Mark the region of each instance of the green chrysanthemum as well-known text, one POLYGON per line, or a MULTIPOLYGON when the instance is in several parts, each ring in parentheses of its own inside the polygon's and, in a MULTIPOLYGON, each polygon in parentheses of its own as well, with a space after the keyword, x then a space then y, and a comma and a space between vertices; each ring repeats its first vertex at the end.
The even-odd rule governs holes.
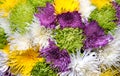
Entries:
POLYGON ((82 30, 77 28, 76 29, 72 28, 63 28, 65 29, 60 30, 62 29, 58 29, 54 31, 54 33, 53 37, 56 41, 57 42, 57 46, 61 48, 61 49, 65 49, 68 50, 69 53, 72 53, 76 51, 76 49, 81 49, 82 46, 83 48, 83 44, 84 36, 82 34, 82 30))
POLYGON ((116 13, 115 9, 111 6, 106 6, 108 7, 104 7, 101 9, 100 10, 96 9, 92 12, 90 16, 92 20, 96 20, 99 24, 105 31, 107 33, 110 31, 114 30, 116 27, 116 23, 114 22, 116 19, 116 13))
POLYGON ((36 7, 38 6, 42 7, 46 6, 46 2, 50 2, 50 3, 54 1, 52 0, 30 0, 32 4, 36 7))
POLYGON ((52 70, 49 65, 44 62, 42 63, 43 62, 39 62, 35 65, 37 66, 34 66, 31 72, 31 75, 34 76, 57 76, 57 73, 52 70))
POLYGON ((19 3, 12 11, 10 15, 10 20, 9 18, 11 25, 10 26, 13 32, 17 31, 21 33, 22 34, 23 34, 28 30, 26 30, 30 22, 31 24, 32 21, 34 12, 34 8, 32 4, 29 3, 31 2, 26 1, 28 2, 19 3))
POLYGON ((0 27, 0 49, 3 49, 4 47, 7 43, 7 38, 3 28, 0 27))
POLYGON ((120 0, 116 0, 117 3, 120 4, 120 0))

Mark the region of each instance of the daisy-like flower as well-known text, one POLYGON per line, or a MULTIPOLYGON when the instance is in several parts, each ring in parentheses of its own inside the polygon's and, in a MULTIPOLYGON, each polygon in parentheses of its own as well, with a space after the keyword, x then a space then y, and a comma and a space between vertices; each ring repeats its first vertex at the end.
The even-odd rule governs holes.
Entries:
POLYGON ((79 11, 79 4, 80 4, 78 0, 54 0, 54 4, 55 12, 56 15, 69 12, 78 11, 79 11))
POLYGON ((52 30, 48 29, 43 26, 40 26, 40 23, 38 19, 36 18, 34 18, 34 20, 32 24, 30 26, 30 30, 32 41, 32 45, 35 46, 40 46, 40 48, 44 48, 48 46, 49 45, 49 41, 47 40, 51 39, 52 30))
POLYGON ((31 48, 32 44, 31 41, 32 43, 30 35, 31 34, 27 33, 23 35, 22 35, 18 33, 15 33, 13 34, 8 37, 8 41, 10 46, 10 50, 12 51, 17 50, 26 50, 30 48, 31 48))
POLYGON ((105 6, 108 5, 110 5, 110 2, 113 0, 90 0, 94 6, 95 5, 98 9, 100 9, 105 6))
POLYGON ((14 8, 17 3, 21 1, 24 2, 26 1, 24 0, 0 0, 0 16, 1 16, 5 17, 9 15, 9 13, 12 9, 13 8, 14 8))
POLYGON ((10 66, 10 71, 14 74, 16 75, 19 74, 23 76, 30 76, 30 72, 31 72, 33 67, 34 67, 36 63, 40 61, 41 62, 43 62, 43 58, 39 57, 39 52, 35 50, 31 49, 29 49, 29 50, 21 52, 19 51, 13 51, 9 53, 8 58, 7 64, 10 66))
POLYGON ((76 10, 75 12, 71 12, 63 13, 57 16, 58 21, 60 24, 61 29, 62 28, 69 27, 78 28, 82 28, 82 22, 81 18, 80 13, 79 14, 76 10))
POLYGON ((90 1, 91 0, 79 0, 80 4, 79 8, 80 7, 79 13, 80 12, 83 18, 88 18, 90 14, 95 8, 96 7, 92 5, 90 1))
POLYGON ((38 10, 39 12, 34 15, 39 19, 41 25, 45 26, 47 28, 53 28, 51 29, 55 28, 55 22, 56 16, 54 14, 54 8, 52 4, 48 3, 47 2, 46 7, 42 8, 38 8, 38 10))
POLYGON ((15 8, 13 8, 11 12, 9 17, 10 27, 12 32, 16 32, 16 31, 22 34, 23 34, 27 33, 25 32, 28 31, 28 27, 31 22, 32 24, 32 21, 35 9, 33 5, 32 5, 30 1, 29 3, 29 0, 26 1, 25 3, 23 0, 23 2, 16 5, 15 8))
POLYGON ((112 41, 107 45, 102 49, 104 50, 100 50, 100 54, 98 55, 101 57, 99 57, 101 61, 102 69, 105 70, 108 68, 112 67, 112 66, 116 68, 119 67, 120 67, 120 62, 119 64, 120 60, 120 47, 119 49, 120 41, 120 37, 119 32, 120 34, 120 27, 116 32, 114 36, 114 40, 112 41))
POLYGON ((89 23, 86 23, 83 31, 86 37, 86 39, 84 43, 84 48, 88 49, 93 48, 97 48, 102 47, 106 45, 112 40, 113 40, 113 37, 111 35, 107 35, 105 34, 103 29, 100 27, 96 21, 93 21, 89 23))
POLYGON ((100 70, 99 72, 99 67, 98 67, 100 63, 99 64, 99 59, 97 58, 97 54, 95 52, 85 51, 83 54, 83 55, 78 51, 77 50, 77 54, 72 54, 70 55, 71 59, 71 62, 68 67, 70 70, 66 72, 60 73, 60 76, 99 76, 100 70))
POLYGON ((49 46, 47 48, 43 49, 40 51, 43 57, 44 56, 46 58, 46 62, 48 63, 52 63, 50 65, 53 67, 51 68, 57 69, 58 72, 63 72, 68 70, 68 67, 67 69, 69 62, 70 64, 70 57, 67 51, 65 50, 60 50, 59 47, 57 47, 53 41, 49 40, 49 46))

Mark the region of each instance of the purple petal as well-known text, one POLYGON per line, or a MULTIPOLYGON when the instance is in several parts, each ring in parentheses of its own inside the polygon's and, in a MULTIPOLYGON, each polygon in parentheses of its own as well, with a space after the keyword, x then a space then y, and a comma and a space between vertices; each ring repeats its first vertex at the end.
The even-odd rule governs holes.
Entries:
POLYGON ((51 63, 52 68, 54 68, 58 70, 59 72, 63 72, 68 70, 68 67, 67 69, 69 62, 70 64, 70 57, 67 51, 65 50, 61 50, 57 47, 53 41, 49 41, 49 47, 46 48, 41 50, 40 53, 41 51, 42 56, 46 58, 46 62, 49 63, 51 63))
POLYGON ((34 15, 39 19, 39 20, 41 23, 41 25, 45 26, 47 28, 53 28, 51 29, 55 28, 55 22, 56 16, 54 14, 54 8, 52 4, 48 3, 47 2, 46 7, 42 8, 38 8, 38 10, 39 12, 34 15))
POLYGON ((74 12, 71 13, 71 12, 64 13, 57 16, 58 21, 60 24, 61 28, 69 27, 78 28, 82 28, 82 22, 81 18, 80 13, 79 13, 76 11, 74 12))

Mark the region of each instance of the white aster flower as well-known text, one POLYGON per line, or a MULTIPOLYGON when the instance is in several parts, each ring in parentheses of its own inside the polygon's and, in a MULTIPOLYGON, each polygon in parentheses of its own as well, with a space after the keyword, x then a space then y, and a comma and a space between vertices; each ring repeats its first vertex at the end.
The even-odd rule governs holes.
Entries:
POLYGON ((2 53, 2 50, 0 50, 0 72, 2 73, 7 72, 5 71, 9 68, 8 67, 6 63, 8 59, 7 54, 6 55, 3 51, 2 53))
POLYGON ((83 18, 88 18, 91 13, 96 7, 91 4, 90 0, 79 0, 80 2, 80 13, 81 13, 83 18))
POLYGON ((49 45, 49 41, 48 41, 51 37, 51 33, 53 32, 49 29, 44 28, 46 27, 40 26, 40 23, 38 19, 34 18, 34 22, 30 25, 30 29, 31 35, 33 41, 33 45, 36 46, 40 46, 40 48, 47 47, 49 45))
POLYGON ((33 46, 31 45, 32 43, 31 38, 29 33, 27 33, 23 35, 22 35, 18 33, 16 33, 12 34, 10 37, 9 35, 8 41, 10 46, 10 50, 12 51, 19 50, 17 51, 21 50, 20 51, 29 49, 33 46))
POLYGON ((101 64, 105 66, 105 67, 102 68, 105 70, 106 70, 106 69, 111 67, 112 66, 116 67, 114 68, 120 67, 120 34, 119 36, 120 32, 120 28, 116 30, 113 41, 111 41, 108 45, 103 48, 103 50, 100 50, 100 54, 98 55, 101 57, 99 57, 101 61, 101 64))
POLYGON ((69 68, 72 70, 65 72, 61 73, 60 76, 99 76, 100 71, 99 73, 99 66, 98 68, 99 64, 99 59, 97 59, 97 53, 88 51, 89 52, 84 52, 84 53, 82 56, 81 53, 78 51, 76 55, 74 54, 71 55, 71 62, 69 66, 69 68))

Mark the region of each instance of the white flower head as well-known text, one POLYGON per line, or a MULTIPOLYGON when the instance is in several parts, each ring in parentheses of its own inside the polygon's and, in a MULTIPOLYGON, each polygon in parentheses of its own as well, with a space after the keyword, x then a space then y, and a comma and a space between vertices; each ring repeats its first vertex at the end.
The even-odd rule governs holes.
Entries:
POLYGON ((6 63, 8 59, 7 54, 6 55, 3 51, 2 53, 2 50, 0 50, 0 72, 3 73, 8 69, 8 67, 6 63))
POLYGON ((74 54, 73 54, 69 57, 71 57, 71 62, 69 66, 69 68, 72 70, 65 72, 61 73, 60 76, 99 76, 100 71, 99 70, 99 66, 98 68, 99 64, 99 59, 97 59, 97 53, 88 51, 86 53, 85 51, 83 55, 80 55, 82 54, 78 51, 76 55, 74 54))
POLYGON ((79 0, 80 2, 80 12, 82 15, 82 17, 87 18, 88 18, 91 13, 96 7, 91 4, 90 0, 79 0))
POLYGON ((34 22, 30 25, 30 29, 31 35, 33 41, 33 45, 38 45, 41 47, 39 48, 47 47, 49 45, 49 41, 48 41, 51 37, 52 30, 51 32, 51 30, 46 28, 43 26, 41 26, 39 20, 36 18, 34 18, 34 22))
POLYGON ((31 42, 32 44, 31 38, 29 33, 27 33, 23 35, 22 35, 18 33, 15 33, 11 35, 11 37, 10 35, 8 39, 10 47, 10 50, 13 51, 18 50, 19 51, 23 50, 21 51, 29 49, 32 47, 31 42))
POLYGON ((120 62, 119 64, 120 60, 120 34, 119 36, 120 32, 120 28, 116 30, 113 41, 111 41, 108 45, 104 47, 102 51, 101 50, 99 56, 101 57, 99 57, 101 61, 102 66, 103 65, 104 65, 106 66, 102 68, 105 70, 106 70, 106 69, 111 67, 112 66, 116 67, 114 68, 120 67, 120 62))

